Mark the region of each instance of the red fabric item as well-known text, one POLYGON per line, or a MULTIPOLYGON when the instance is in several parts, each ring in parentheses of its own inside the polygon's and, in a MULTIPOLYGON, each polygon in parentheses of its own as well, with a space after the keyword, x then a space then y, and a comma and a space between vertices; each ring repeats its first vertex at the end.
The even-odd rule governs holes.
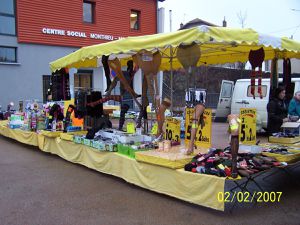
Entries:
POLYGON ((265 57, 265 53, 263 47, 259 48, 261 49, 255 50, 250 50, 248 58, 250 63, 252 67, 251 76, 251 93, 254 99, 255 99, 255 79, 256 75, 259 75, 258 80, 260 83, 258 87, 258 93, 260 94, 260 98, 262 98, 261 81, 261 68, 265 57), (255 70, 257 66, 259 68, 259 72, 257 73, 255 70))
POLYGON ((230 177, 231 175, 231 169, 227 167, 224 169, 224 170, 227 177, 230 177))
POLYGON ((261 84, 262 86, 262 70, 260 66, 259 69, 257 76, 258 74, 258 93, 261 99, 263 98, 262 88, 261 84))

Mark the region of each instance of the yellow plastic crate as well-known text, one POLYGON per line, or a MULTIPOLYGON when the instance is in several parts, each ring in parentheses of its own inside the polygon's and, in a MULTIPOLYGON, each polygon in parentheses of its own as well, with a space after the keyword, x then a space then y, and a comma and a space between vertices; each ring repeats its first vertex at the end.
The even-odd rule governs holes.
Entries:
POLYGON ((289 153, 290 152, 295 154, 286 155, 276 154, 277 153, 262 152, 261 154, 266 156, 275 158, 277 161, 282 162, 292 163, 296 162, 300 160, 300 151, 298 150, 288 149, 289 153))
POLYGON ((300 136, 294 137, 295 138, 280 137, 276 137, 270 136, 269 138, 269 142, 274 143, 289 144, 293 144, 299 142, 300 142, 300 136))

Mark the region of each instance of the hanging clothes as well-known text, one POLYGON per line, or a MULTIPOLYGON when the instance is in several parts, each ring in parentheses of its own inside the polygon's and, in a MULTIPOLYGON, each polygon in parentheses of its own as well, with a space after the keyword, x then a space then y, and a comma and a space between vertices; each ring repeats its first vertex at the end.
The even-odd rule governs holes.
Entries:
POLYGON ((265 53, 263 47, 259 48, 261 49, 255 50, 250 50, 248 58, 252 68, 251 73, 251 93, 254 99, 255 99, 255 83, 256 75, 258 78, 258 88, 257 92, 258 92, 260 98, 263 98, 262 91, 261 83, 262 81, 262 64, 264 60, 265 56, 265 53), (259 70, 257 72, 256 70, 257 66, 259 70))

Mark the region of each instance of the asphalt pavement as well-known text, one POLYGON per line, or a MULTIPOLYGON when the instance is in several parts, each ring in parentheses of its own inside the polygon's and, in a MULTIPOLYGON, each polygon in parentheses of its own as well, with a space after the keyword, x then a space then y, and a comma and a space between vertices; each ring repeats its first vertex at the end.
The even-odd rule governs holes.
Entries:
MULTIPOLYGON (((299 211, 300 199, 300 188, 293 181, 282 176, 274 177, 272 182, 278 185, 277 190, 283 191, 280 202, 271 202, 252 204, 245 207, 235 207, 230 211, 222 212, 189 203, 135 186, 119 178, 97 172, 80 165, 70 163, 54 155, 42 152, 35 147, 25 145, 4 137, 0 136, 0 225, 42 225, 46 224, 53 225, 87 225, 91 224, 110 225, 166 225, 233 224, 300 224, 300 215, 299 211)), ((214 147, 224 147, 228 146, 227 124, 213 123, 213 139, 214 147)), ((300 180, 299 170, 292 175, 300 180)), ((258 137, 262 142, 266 141, 266 137, 258 137)))

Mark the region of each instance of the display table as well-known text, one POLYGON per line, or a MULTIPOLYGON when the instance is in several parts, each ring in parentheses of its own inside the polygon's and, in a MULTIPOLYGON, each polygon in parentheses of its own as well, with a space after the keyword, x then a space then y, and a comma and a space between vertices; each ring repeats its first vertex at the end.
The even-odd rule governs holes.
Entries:
POLYGON ((68 161, 80 164, 92 169, 108 174, 116 176, 136 185, 156 192, 161 193, 196 204, 224 211, 224 203, 217 200, 217 194, 224 191, 225 178, 202 174, 198 174, 187 172, 182 169, 175 170, 167 168, 144 163, 140 163, 133 159, 123 155, 116 153, 99 151, 90 147, 63 140, 59 138, 45 138, 44 145, 42 151, 58 155, 68 161))
POLYGON ((8 137, 12 138, 21 142, 37 146, 43 151, 57 155, 66 160, 71 162, 80 164, 100 172, 120 177, 128 182, 153 191, 164 194, 189 202, 218 210, 224 211, 224 202, 217 201, 217 196, 219 192, 224 192, 225 178, 202 174, 197 174, 185 171, 181 169, 176 170, 144 163, 140 163, 133 159, 114 152, 105 152, 83 145, 64 140, 60 138, 50 138, 43 135, 31 132, 27 132, 20 130, 13 130, 1 125, 1 135, 9 133, 8 137))
POLYGON ((34 146, 38 146, 38 134, 35 132, 25 131, 18 129, 11 129, 7 127, 7 121, 1 121, 0 126, 0 133, 1 135, 15 140, 22 143, 34 146))

